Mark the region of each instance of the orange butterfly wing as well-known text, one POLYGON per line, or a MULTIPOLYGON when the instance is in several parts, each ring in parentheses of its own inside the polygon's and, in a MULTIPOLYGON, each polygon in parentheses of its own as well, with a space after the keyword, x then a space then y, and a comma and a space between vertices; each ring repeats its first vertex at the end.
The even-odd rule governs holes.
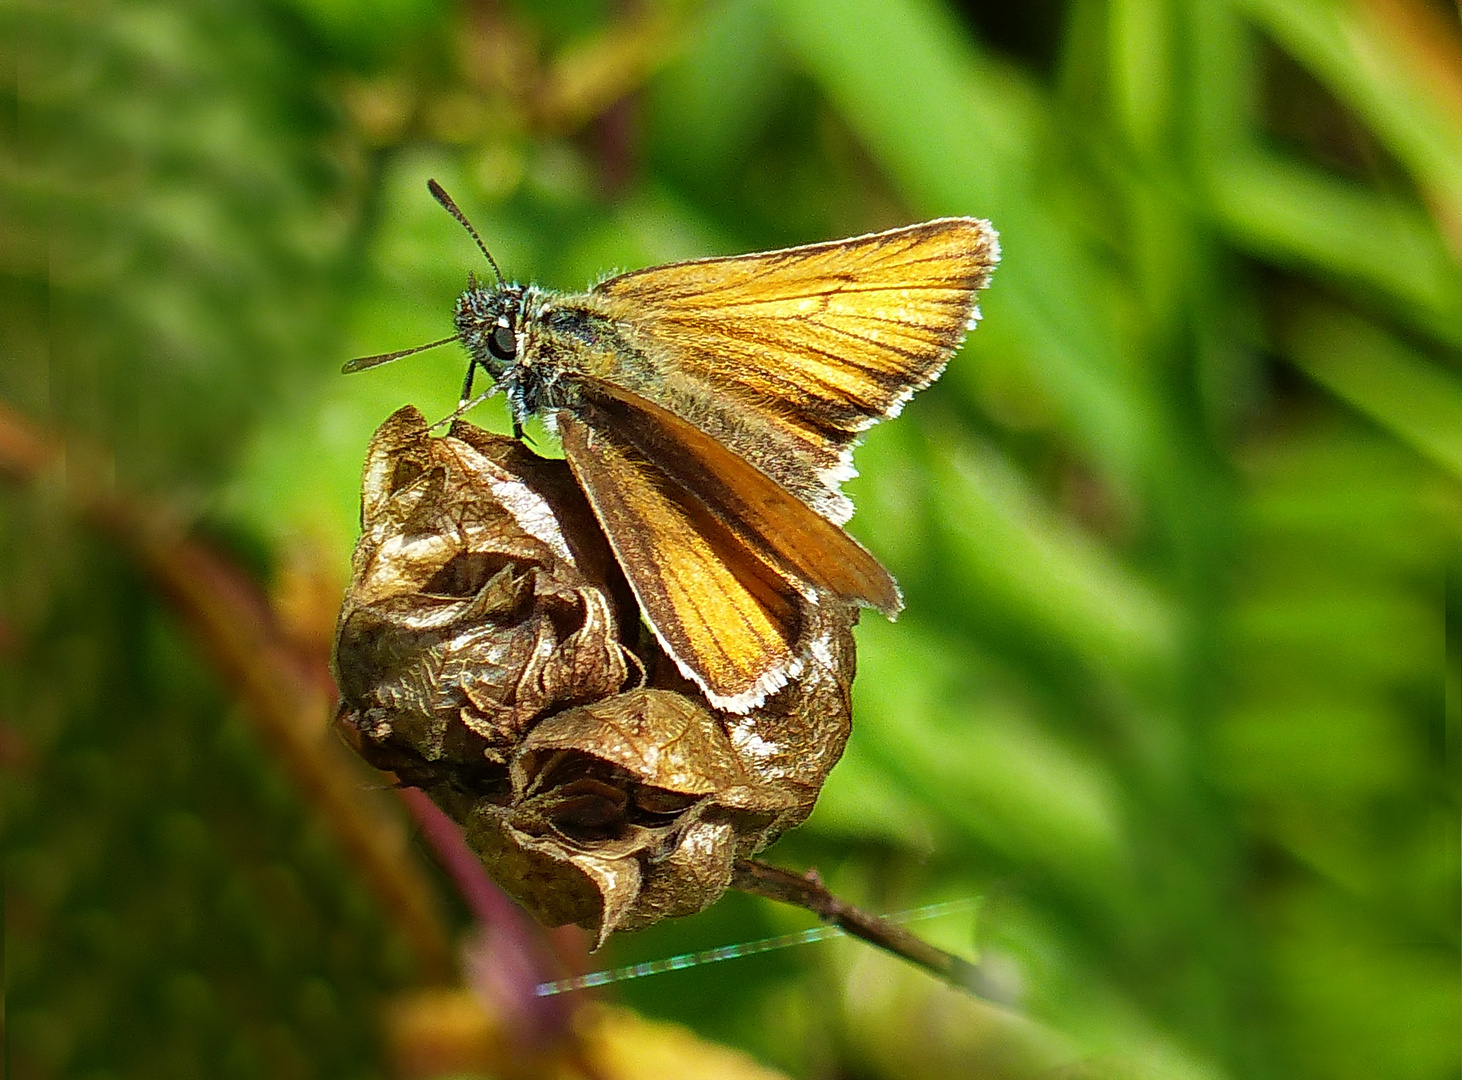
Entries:
POLYGON ((672 411, 704 429, 831 520, 842 524, 853 510, 837 486, 852 473, 849 453, 863 430, 897 411, 912 393, 936 379, 977 314, 974 294, 986 285, 999 256, 998 237, 986 221, 949 218, 862 237, 738 257, 695 260, 631 272, 602 282, 592 291, 645 355, 656 362, 666 382, 658 395, 672 411), (708 404, 723 399, 734 406, 723 410, 708 404))
POLYGON ((614 430, 561 411, 556 420, 568 462, 585 493, 652 629, 683 674, 700 685, 713 705, 738 713, 754 707, 796 675, 801 649, 803 598, 793 583, 784 578, 614 430))
POLYGON ((874 607, 893 617, 902 607, 902 598, 891 576, 868 551, 838 526, 819 516, 769 477, 698 428, 648 400, 601 380, 587 379, 579 415, 596 428, 608 428, 675 483, 778 572, 851 601, 874 607))

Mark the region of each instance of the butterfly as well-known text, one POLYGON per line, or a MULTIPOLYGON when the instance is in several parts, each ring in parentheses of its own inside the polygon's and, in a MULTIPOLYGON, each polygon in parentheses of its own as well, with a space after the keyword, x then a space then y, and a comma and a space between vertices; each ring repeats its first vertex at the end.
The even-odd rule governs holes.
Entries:
POLYGON ((825 602, 851 602, 895 616, 903 605, 898 586, 876 558, 842 529, 854 508, 839 486, 854 474, 850 453, 868 427, 897 414, 914 392, 934 382, 979 316, 976 300, 1000 258, 997 234, 987 221, 957 216, 847 239, 733 257, 695 259, 620 274, 573 295, 506 282, 478 233, 439 184, 429 181, 430 192, 470 233, 498 277, 495 285, 470 283, 456 304, 454 336, 418 348, 352 360, 342 370, 352 372, 456 340, 470 355, 461 401, 466 408, 479 367, 505 396, 517 436, 528 418, 540 414, 553 429, 653 633, 684 675, 719 709, 741 714, 760 705, 828 649, 814 607, 825 602))

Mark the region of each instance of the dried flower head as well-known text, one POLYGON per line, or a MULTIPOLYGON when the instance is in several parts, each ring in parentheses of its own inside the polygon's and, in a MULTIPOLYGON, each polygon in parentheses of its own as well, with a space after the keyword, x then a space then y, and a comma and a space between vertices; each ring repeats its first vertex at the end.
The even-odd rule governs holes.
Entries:
POLYGON ((458 422, 443 438, 432 438, 419 411, 407 406, 386 419, 371 441, 363 477, 362 530, 335 639, 334 672, 342 695, 336 724, 363 757, 423 791, 457 821, 495 879, 545 924, 579 923, 603 939, 611 932, 703 910, 728 888, 733 860, 751 855, 807 816, 849 733, 855 609, 832 599, 812 606, 819 644, 794 681, 748 714, 717 712, 641 628, 638 609, 589 508, 563 462, 541 458, 517 442, 458 422))

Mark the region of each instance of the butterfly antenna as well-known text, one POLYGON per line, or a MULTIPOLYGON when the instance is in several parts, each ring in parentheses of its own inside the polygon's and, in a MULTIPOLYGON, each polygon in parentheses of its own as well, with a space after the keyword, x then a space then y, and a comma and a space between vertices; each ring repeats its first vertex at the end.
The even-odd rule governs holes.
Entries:
POLYGON ((350 374, 378 366, 406 356, 432 349, 451 342, 459 340, 457 334, 434 342, 415 347, 388 353, 356 358, 345 363, 342 367, 342 374, 350 374))
POLYGON ((434 179, 428 179, 428 188, 433 196, 470 234, 494 271, 500 286, 504 284, 504 279, 499 268, 479 234, 450 196, 434 179))

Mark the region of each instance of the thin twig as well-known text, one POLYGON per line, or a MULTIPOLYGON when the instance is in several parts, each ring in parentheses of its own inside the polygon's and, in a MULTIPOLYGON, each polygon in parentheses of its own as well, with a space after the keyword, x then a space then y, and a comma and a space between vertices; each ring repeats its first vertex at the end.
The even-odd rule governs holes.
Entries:
POLYGON ((732 888, 801 907, 852 935, 921 967, 948 983, 982 998, 996 1000, 995 987, 978 965, 932 945, 897 924, 856 907, 831 893, 813 869, 802 875, 752 859, 737 860, 733 869, 732 888))

